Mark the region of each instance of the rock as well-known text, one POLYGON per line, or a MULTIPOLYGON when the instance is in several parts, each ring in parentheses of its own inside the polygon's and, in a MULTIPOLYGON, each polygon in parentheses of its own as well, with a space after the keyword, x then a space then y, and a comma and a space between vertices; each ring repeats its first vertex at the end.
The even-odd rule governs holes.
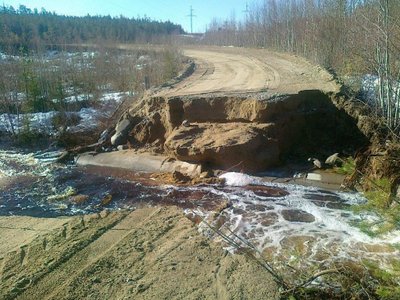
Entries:
POLYGON ((270 226, 276 224, 278 222, 279 218, 277 214, 273 212, 271 212, 264 215, 263 215, 261 223, 264 226, 270 226))
POLYGON ((134 126, 132 117, 128 114, 124 114, 117 124, 115 128, 115 133, 111 138, 111 143, 113 146, 117 146, 123 144, 127 142, 128 135, 130 131, 134 126))
POLYGON ((120 151, 122 151, 128 149, 128 146, 126 145, 119 145, 118 147, 117 145, 117 150, 120 151))
POLYGON ((315 217, 313 215, 301 210, 290 209, 288 210, 282 210, 282 212, 281 213, 284 219, 291 222, 297 222, 310 223, 315 221, 315 217))
POLYGON ((191 178, 190 177, 185 175, 178 171, 174 171, 172 175, 175 182, 180 183, 186 183, 191 181, 191 178))
POLYGON ((269 197, 267 198, 274 197, 284 197, 290 194, 289 193, 288 191, 282 188, 277 187, 273 187, 254 185, 249 185, 245 187, 247 190, 251 190, 255 195, 263 197, 269 197))
POLYGON ((104 143, 109 135, 111 130, 109 129, 104 130, 100 135, 100 139, 99 137, 98 143, 100 144, 104 143))
POLYGON ((68 199, 72 202, 76 204, 82 204, 89 200, 89 196, 87 195, 80 194, 78 195, 72 196, 68 199))
POLYGON ((305 236, 288 236, 283 238, 280 242, 282 248, 285 249, 291 249, 288 251, 293 252, 288 255, 293 255, 293 253, 297 253, 297 255, 301 255, 302 256, 311 254, 312 246, 315 244, 316 238, 312 236, 307 236, 303 235, 305 236))
POLYGON ((127 142, 127 136, 126 136, 119 132, 116 132, 111 138, 111 144, 115 146, 120 145, 127 142))
POLYGON ((315 167, 319 169, 323 168, 322 167, 322 165, 321 161, 315 158, 308 158, 308 161, 312 162, 314 166, 315 167))
POLYGON ((187 127, 191 126, 190 125, 190 122, 188 120, 184 120, 182 123, 182 126, 187 127))
POLYGON ((115 127, 116 132, 126 132, 131 125, 131 121, 127 118, 123 118, 125 119, 119 120, 121 121, 117 123, 116 128, 115 127))
POLYGON ((338 153, 334 153, 334 154, 330 156, 326 159, 325 164, 333 166, 337 164, 339 161, 340 160, 338 156, 340 154, 338 153))
POLYGON ((233 122, 235 123, 198 123, 194 124, 190 127, 180 127, 174 130, 165 142, 164 147, 168 154, 180 160, 208 165, 225 169, 235 167, 240 170, 251 171, 259 171, 278 164, 280 151, 277 141, 267 137, 265 133, 269 126, 268 124, 258 124, 233 122))
POLYGON ((111 204, 112 199, 112 195, 108 194, 106 194, 101 201, 100 206, 105 206, 109 204, 110 202, 111 204))

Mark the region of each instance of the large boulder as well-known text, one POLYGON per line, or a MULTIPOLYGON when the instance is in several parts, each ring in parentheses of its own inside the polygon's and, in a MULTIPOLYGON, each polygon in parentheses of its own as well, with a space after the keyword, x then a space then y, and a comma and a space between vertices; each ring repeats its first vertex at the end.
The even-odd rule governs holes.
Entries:
POLYGON ((166 140, 164 147, 166 152, 170 155, 180 160, 218 167, 225 169, 235 167, 235 169, 242 169, 248 171, 260 171, 278 164, 280 152, 278 142, 274 139, 270 138, 268 132, 272 129, 273 125, 269 124, 262 124, 235 122, 229 123, 193 123, 189 126, 180 126, 173 131, 166 140))
POLYGON ((116 146, 124 144, 127 142, 129 132, 131 131, 135 124, 134 119, 136 119, 129 114, 127 113, 121 117, 115 128, 115 132, 113 136, 111 138, 111 145, 116 146))

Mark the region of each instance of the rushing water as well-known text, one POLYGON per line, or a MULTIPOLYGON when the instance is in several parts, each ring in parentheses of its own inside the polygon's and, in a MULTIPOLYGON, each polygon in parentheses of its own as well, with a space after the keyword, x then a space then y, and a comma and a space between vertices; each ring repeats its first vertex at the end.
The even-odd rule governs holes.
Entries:
MULTIPOLYGON (((359 194, 326 191, 315 188, 293 185, 268 183, 259 178, 237 173, 227 173, 223 175, 226 181, 225 185, 203 185, 187 187, 160 184, 147 176, 119 170, 96 168, 79 168, 72 165, 68 166, 53 163, 60 152, 21 153, 14 150, 0 151, 0 215, 25 215, 47 217, 90 213, 106 209, 132 209, 145 205, 176 205, 183 208, 189 217, 196 221, 203 219, 224 231, 228 230, 249 241, 260 251, 276 254, 281 253, 283 258, 290 261, 302 256, 311 261, 317 262, 333 260, 338 258, 359 260, 366 257, 384 261, 399 254, 391 245, 399 242, 399 232, 392 232, 390 237, 372 238, 363 233, 353 225, 365 220, 379 220, 373 213, 354 214, 349 206, 364 203, 365 199, 359 194), (216 218, 214 211, 222 211, 216 218)), ((204 226, 204 222, 199 222, 204 233, 218 237, 204 226)))

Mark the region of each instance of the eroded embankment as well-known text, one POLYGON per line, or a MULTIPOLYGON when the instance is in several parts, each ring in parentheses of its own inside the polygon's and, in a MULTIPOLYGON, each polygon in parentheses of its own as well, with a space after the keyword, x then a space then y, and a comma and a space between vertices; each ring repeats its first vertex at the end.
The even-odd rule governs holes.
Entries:
POLYGON ((206 167, 227 169, 236 166, 240 171, 261 171, 279 164, 289 158, 294 157, 303 159, 309 156, 328 156, 336 152, 351 152, 368 142, 367 137, 358 129, 356 121, 343 110, 336 107, 331 100, 331 96, 316 90, 309 90, 290 95, 271 95, 260 93, 255 94, 222 96, 208 95, 164 98, 160 97, 144 98, 121 117, 111 140, 114 145, 128 144, 132 147, 151 149, 177 159, 189 162, 199 163, 206 167))

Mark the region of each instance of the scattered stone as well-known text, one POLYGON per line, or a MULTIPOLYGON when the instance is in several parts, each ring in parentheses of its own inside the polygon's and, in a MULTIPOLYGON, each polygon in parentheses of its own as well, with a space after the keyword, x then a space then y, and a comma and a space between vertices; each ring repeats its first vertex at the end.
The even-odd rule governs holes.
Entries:
POLYGON ((282 210, 281 213, 284 219, 290 222, 296 222, 311 223, 315 221, 315 217, 313 215, 301 210, 289 209, 287 210, 282 210))
POLYGON ((333 193, 327 194, 315 194, 309 193, 304 195, 304 198, 309 199, 316 205, 320 207, 327 207, 333 209, 345 209, 349 207, 350 205, 343 203, 343 199, 333 193))
POLYGON ((248 206, 247 204, 247 209, 251 211, 253 210, 255 211, 264 212, 268 210, 272 210, 275 209, 271 206, 267 206, 260 204, 249 204, 248 206))
POLYGON ((308 161, 312 162, 314 166, 315 167, 319 169, 323 168, 322 167, 322 165, 321 161, 315 158, 308 158, 308 161))
POLYGON ((89 196, 88 195, 84 195, 80 194, 78 195, 72 196, 69 198, 70 202, 77 204, 82 204, 89 200, 89 196))
POLYGON ((333 166, 337 164, 340 160, 339 155, 339 153, 334 153, 334 154, 330 156, 326 159, 325 164, 333 166))
POLYGON ((308 193, 304 195, 304 198, 312 200, 314 200, 326 202, 343 202, 343 201, 338 195, 332 194, 325 195, 323 194, 318 194, 308 193))
POLYGON ((119 121, 116 126, 115 129, 115 133, 111 138, 111 145, 116 146, 127 143, 127 141, 128 136, 130 129, 131 131, 134 125, 129 114, 127 112, 119 121))
POLYGON ((126 142, 126 137, 120 132, 118 132, 114 134, 111 138, 111 144, 116 146, 117 145, 124 144, 122 143, 126 142))
POLYGON ((312 247, 312 244, 316 241, 315 237, 309 236, 290 236, 283 238, 280 243, 283 249, 290 249, 292 253, 288 253, 288 256, 293 256, 293 255, 297 256, 302 255, 302 256, 308 254, 312 247))
POLYGON ((187 183, 191 181, 191 177, 188 176, 178 171, 174 171, 172 174, 174 181, 178 183, 187 183))
POLYGON ((339 202, 328 202, 327 204, 326 202, 326 207, 328 208, 342 210, 347 209, 351 207, 351 205, 345 203, 339 202))
POLYGON ((128 146, 126 145, 118 145, 117 148, 118 151, 120 151, 128 149, 128 146))
POLYGON ((282 188, 274 187, 263 186, 253 185, 249 185, 245 187, 246 190, 250 190, 251 191, 256 195, 262 197, 269 197, 267 198, 274 197, 284 197, 290 194, 289 193, 289 192, 282 188))
POLYGON ((201 173, 199 177, 202 178, 206 178, 213 177, 212 174, 212 172, 210 171, 205 171, 201 173))
POLYGON ((108 195, 105 195, 101 201, 100 207, 101 206, 105 206, 109 204, 112 200, 112 195, 110 194, 106 194, 108 195))
POLYGON ((264 215, 263 216, 261 223, 264 226, 270 226, 276 224, 278 221, 278 215, 276 213, 272 212, 271 212, 264 215))
POLYGON ((188 120, 184 120, 182 123, 182 126, 187 127, 191 126, 190 125, 190 122, 188 120))

